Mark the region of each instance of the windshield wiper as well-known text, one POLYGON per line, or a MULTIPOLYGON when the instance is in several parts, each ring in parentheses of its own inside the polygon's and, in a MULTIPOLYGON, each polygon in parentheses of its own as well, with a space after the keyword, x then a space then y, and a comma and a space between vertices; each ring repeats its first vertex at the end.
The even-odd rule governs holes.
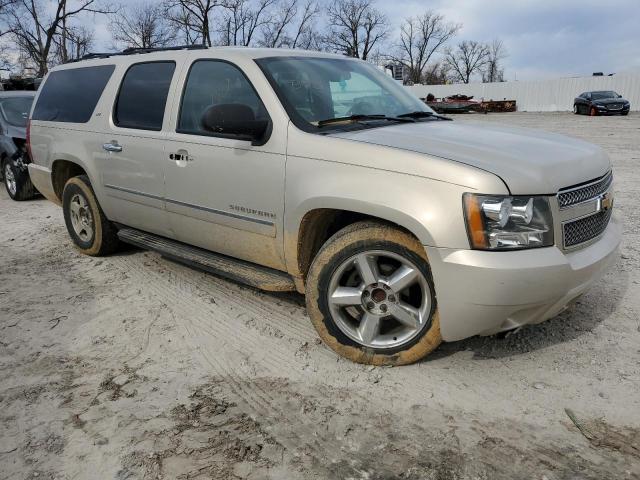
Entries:
POLYGON ((408 118, 392 117, 381 114, 372 114, 370 115, 360 114, 348 116, 331 118, 318 121, 317 126, 320 127, 337 123, 348 122, 353 122, 373 120, 381 120, 401 122, 414 122, 415 120, 408 118))
POLYGON ((431 117, 444 120, 453 120, 450 118, 439 115, 435 113, 424 111, 414 111, 406 113, 396 116, 399 118, 410 118, 414 119, 431 117))

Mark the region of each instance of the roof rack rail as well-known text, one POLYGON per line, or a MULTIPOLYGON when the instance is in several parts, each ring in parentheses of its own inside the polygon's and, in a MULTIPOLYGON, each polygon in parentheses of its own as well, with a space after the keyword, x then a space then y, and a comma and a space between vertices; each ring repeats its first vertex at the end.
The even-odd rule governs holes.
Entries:
POLYGON ((126 49, 121 52, 122 55, 126 55, 144 53, 150 53, 164 51, 187 50, 199 50, 208 48, 206 45, 196 44, 194 45, 187 45, 164 47, 140 48, 135 47, 131 47, 126 49))
POLYGON ((142 54, 165 51, 188 50, 196 50, 207 49, 208 47, 204 45, 186 45, 166 47, 141 48, 135 47, 129 47, 120 52, 102 52, 88 53, 77 59, 70 60, 65 63, 73 63, 85 60, 108 58, 114 56, 118 56, 138 54, 142 54))

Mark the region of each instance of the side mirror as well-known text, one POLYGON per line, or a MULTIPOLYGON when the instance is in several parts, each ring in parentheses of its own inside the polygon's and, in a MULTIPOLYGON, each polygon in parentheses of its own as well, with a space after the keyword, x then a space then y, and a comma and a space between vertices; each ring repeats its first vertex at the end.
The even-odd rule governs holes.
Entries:
POLYGON ((252 141, 253 144, 259 144, 264 138, 269 126, 269 120, 256 120, 253 109, 246 105, 242 104, 221 104, 214 105, 206 109, 201 118, 201 124, 202 128, 209 132, 238 137, 240 139, 252 141))
POLYGON ((622 94, 621 96, 619 93, 618 98, 622 98, 622 94))

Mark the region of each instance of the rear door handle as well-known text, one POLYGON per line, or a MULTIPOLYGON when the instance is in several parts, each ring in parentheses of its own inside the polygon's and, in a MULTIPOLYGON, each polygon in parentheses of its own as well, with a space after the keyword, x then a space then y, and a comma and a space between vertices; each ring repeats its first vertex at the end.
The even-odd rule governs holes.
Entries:
POLYGON ((123 147, 116 142, 114 140, 109 143, 107 143, 103 144, 103 149, 109 152, 121 152, 123 147))
POLYGON ((182 150, 180 151, 175 153, 171 153, 169 156, 170 159, 176 161, 180 161, 189 162, 194 160, 194 157, 190 156, 186 151, 182 150))

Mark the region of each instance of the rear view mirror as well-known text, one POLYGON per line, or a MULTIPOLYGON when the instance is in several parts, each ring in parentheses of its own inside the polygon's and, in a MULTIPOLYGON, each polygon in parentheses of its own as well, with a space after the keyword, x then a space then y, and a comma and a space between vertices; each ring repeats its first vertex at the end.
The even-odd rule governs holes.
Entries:
POLYGON ((214 105, 206 109, 201 118, 201 124, 202 128, 209 132, 224 135, 235 136, 240 139, 252 141, 252 144, 257 145, 261 144, 267 132, 269 125, 269 120, 256 120, 252 107, 242 104, 221 104, 214 105))

